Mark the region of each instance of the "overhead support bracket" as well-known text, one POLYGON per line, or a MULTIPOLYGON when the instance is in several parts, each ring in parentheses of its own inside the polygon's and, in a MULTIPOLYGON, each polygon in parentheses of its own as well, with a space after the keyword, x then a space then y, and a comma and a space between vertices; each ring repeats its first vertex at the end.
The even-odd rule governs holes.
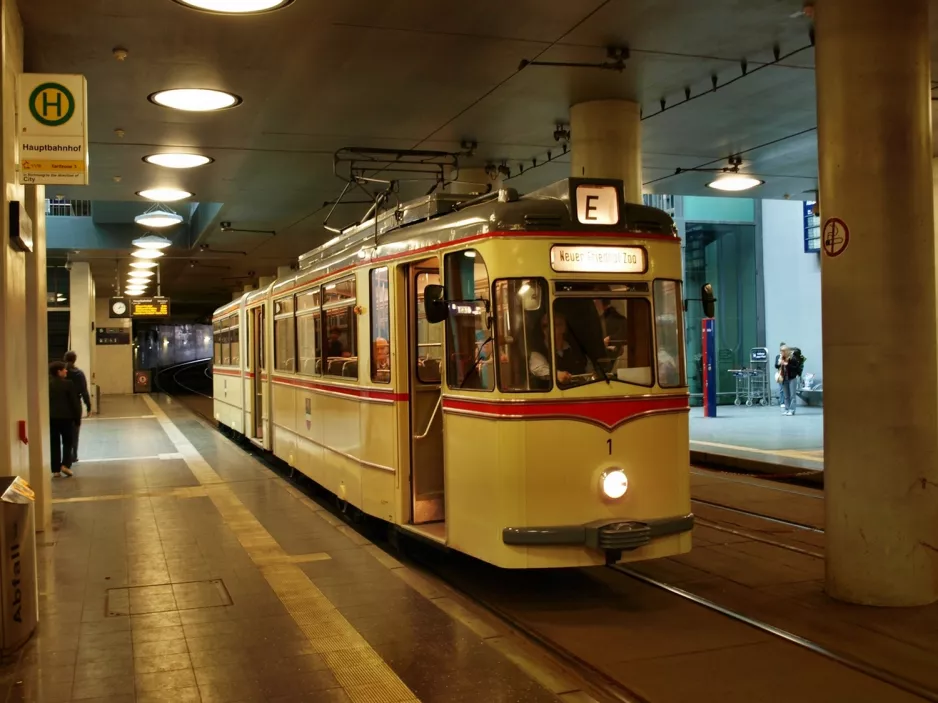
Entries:
POLYGON ((565 62, 558 62, 531 60, 524 59, 519 63, 518 71, 530 66, 554 67, 577 68, 585 68, 605 70, 610 70, 620 72, 624 71, 626 67, 626 62, 630 57, 630 53, 628 47, 609 46, 606 51, 607 60, 603 62, 599 63, 565 62))

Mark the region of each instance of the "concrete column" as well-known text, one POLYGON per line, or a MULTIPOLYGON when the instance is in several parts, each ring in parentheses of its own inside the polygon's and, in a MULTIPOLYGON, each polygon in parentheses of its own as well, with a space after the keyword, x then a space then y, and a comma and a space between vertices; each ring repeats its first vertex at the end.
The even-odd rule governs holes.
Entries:
POLYGON ((26 324, 25 332, 27 366, 26 370, 29 440, 29 481, 36 493, 35 514, 36 531, 43 531, 51 528, 51 488, 48 383, 48 342, 45 209, 45 186, 26 186, 26 209, 33 223, 34 251, 26 260, 26 324))
MULTIPOLYGON (((846 248, 836 257, 822 255, 822 320, 825 367, 825 455, 827 590, 832 597, 855 603, 884 606, 918 606, 938 601, 938 359, 936 355, 936 265, 933 193, 928 0, 905 0, 900 6, 884 1, 818 0, 815 7, 821 221, 839 218, 850 232, 846 248)), ((835 251, 847 240, 839 227, 835 251)))
POLYGON ((78 355, 77 365, 88 374, 89 387, 94 381, 94 334, 93 327, 95 319, 95 290, 89 262, 74 262, 70 272, 69 308, 70 312, 70 339, 69 348, 78 355))
POLYGON ((623 180, 625 202, 642 204, 641 127, 639 104, 622 100, 598 100, 571 105, 570 112, 571 151, 571 176, 619 179, 623 180))

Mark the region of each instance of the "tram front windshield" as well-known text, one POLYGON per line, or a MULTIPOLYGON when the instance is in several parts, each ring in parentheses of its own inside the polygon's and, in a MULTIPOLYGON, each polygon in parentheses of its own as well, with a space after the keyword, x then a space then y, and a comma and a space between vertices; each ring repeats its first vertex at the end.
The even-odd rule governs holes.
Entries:
POLYGON ((525 391, 548 390, 555 384, 562 390, 593 383, 626 384, 649 387, 657 383, 664 388, 683 385, 682 343, 679 327, 679 283, 672 281, 655 281, 653 295, 616 295, 616 286, 597 286, 595 291, 583 290, 568 297, 556 297, 550 307, 546 281, 540 279, 497 281, 496 288, 496 323, 498 331, 500 383, 503 391, 525 391))

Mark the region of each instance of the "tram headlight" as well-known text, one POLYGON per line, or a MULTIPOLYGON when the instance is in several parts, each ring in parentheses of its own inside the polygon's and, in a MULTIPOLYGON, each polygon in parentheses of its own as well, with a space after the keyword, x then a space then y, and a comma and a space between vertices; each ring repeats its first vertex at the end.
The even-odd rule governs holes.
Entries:
POLYGON ((601 491, 605 497, 613 500, 621 498, 625 495, 628 489, 628 480, 625 472, 620 469, 610 469, 603 472, 601 476, 601 491))

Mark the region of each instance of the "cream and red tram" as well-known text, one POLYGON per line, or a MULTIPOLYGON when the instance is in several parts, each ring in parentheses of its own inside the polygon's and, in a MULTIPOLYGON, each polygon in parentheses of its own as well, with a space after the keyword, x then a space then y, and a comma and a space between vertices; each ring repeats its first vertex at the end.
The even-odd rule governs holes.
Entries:
POLYGON ((496 565, 509 568, 569 567, 653 558, 689 551, 693 518, 690 510, 688 408, 682 331, 681 248, 671 219, 658 209, 623 203, 621 182, 571 179, 521 197, 510 188, 479 197, 441 193, 407 203, 347 232, 301 258, 296 275, 245 295, 215 312, 214 408, 218 422, 243 434, 364 513, 496 565))

